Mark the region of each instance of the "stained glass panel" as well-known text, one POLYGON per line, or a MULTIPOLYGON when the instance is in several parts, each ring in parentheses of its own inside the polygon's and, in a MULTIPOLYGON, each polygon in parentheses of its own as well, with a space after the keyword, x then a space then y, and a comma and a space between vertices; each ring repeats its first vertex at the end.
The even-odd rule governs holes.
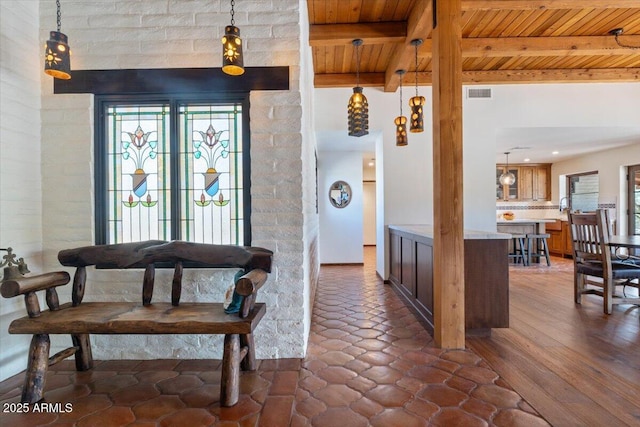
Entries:
POLYGON ((169 176, 170 172, 169 151, 169 105, 146 105, 144 106, 112 106, 107 109, 108 167, 108 243, 131 242, 152 239, 170 240, 171 206, 169 176))
POLYGON ((242 161, 242 113, 240 105, 181 105, 179 109, 180 119, 179 144, 180 148, 181 204, 181 234, 183 239, 203 243, 230 244, 243 244, 242 198, 243 186, 242 161))

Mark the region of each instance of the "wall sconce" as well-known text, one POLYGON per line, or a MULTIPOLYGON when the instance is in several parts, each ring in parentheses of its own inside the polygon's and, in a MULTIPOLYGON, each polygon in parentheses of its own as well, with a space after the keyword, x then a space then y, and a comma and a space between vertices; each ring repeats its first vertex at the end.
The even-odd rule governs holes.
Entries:
POLYGON ((416 95, 410 99, 409 104, 411 108, 411 118, 410 131, 413 133, 419 133, 424 131, 424 110, 425 98, 418 95, 418 47, 423 43, 423 39, 415 39, 410 42, 415 47, 415 87, 416 95))
POLYGON ((229 75, 235 76, 242 75, 245 71, 243 65, 242 41, 240 37, 240 29, 234 26, 234 13, 235 0, 231 0, 231 25, 225 27, 225 34, 222 39, 223 61, 222 71, 229 75))
POLYGON ((640 46, 635 46, 624 44, 619 41, 619 37, 622 33, 623 35, 624 29, 622 28, 618 28, 611 30, 607 33, 615 37, 616 44, 617 43, 620 47, 627 48, 636 49, 640 49, 640 46))
POLYGON ((400 115, 394 119, 394 123, 396 127, 396 146, 404 146, 408 145, 407 129, 406 128, 407 118, 402 115, 402 80, 405 70, 396 70, 396 74, 400 75, 400 115))
POLYGON ((499 181, 501 185, 511 185, 515 184, 516 180, 516 178, 514 174, 510 172, 509 171, 508 154, 509 156, 510 152, 505 152, 506 158, 506 172, 502 173, 499 178, 499 181))
POLYGON ((348 107, 348 135, 359 137, 368 134, 368 102, 363 93, 363 88, 359 86, 359 75, 360 59, 359 48, 363 43, 363 39, 356 39, 351 42, 355 48, 356 54, 356 87, 353 88, 353 93, 349 100, 348 107))
POLYGON ((60 1, 56 0, 57 12, 57 31, 50 31, 50 38, 45 45, 45 59, 44 72, 49 75, 55 78, 67 80, 71 79, 70 70, 70 49, 68 45, 68 39, 66 35, 60 32, 61 28, 61 14, 60 1))

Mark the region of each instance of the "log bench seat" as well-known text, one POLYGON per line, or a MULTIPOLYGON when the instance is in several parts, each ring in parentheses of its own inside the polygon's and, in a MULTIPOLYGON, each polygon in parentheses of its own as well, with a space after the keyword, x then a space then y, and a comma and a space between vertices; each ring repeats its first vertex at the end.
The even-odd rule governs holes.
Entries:
POLYGON ((62 265, 76 267, 72 291, 72 302, 60 305, 55 287, 70 283, 70 274, 62 271, 28 277, 6 269, 0 290, 5 299, 24 294, 28 316, 14 320, 9 327, 9 334, 33 334, 21 402, 34 403, 42 399, 48 366, 75 355, 76 370, 83 371, 93 368, 90 334, 223 334, 224 338, 220 401, 222 406, 233 406, 238 402, 240 370, 256 370, 256 364, 253 332, 266 311, 265 303, 255 303, 257 291, 264 283, 271 268, 272 252, 263 248, 191 243, 179 241, 149 241, 134 243, 92 246, 61 251, 57 256, 62 265), (141 302, 82 302, 86 283, 86 267, 93 265, 100 268, 144 268, 141 302), (237 268, 233 298, 230 306, 212 302, 180 302, 183 266, 199 268, 237 268), (152 302, 152 297, 156 266, 174 268, 171 297, 171 302, 152 302), (71 334, 73 346, 49 357, 50 334, 71 334), (36 291, 46 291, 47 310, 41 311, 36 291))

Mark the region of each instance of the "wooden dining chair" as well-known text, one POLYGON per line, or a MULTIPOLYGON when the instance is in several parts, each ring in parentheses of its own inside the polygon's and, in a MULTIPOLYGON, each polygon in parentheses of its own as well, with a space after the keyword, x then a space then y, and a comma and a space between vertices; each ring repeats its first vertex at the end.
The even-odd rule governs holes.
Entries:
POLYGON ((607 210, 599 209, 594 213, 568 214, 573 249, 574 271, 574 297, 577 304, 581 304, 581 295, 586 294, 595 294, 603 297, 604 309, 605 314, 611 314, 614 304, 630 304, 636 302, 630 299, 615 294, 615 286, 619 284, 628 284, 638 286, 630 281, 640 278, 640 267, 619 262, 612 261, 612 250, 607 244, 609 240, 610 230, 610 224, 607 210))

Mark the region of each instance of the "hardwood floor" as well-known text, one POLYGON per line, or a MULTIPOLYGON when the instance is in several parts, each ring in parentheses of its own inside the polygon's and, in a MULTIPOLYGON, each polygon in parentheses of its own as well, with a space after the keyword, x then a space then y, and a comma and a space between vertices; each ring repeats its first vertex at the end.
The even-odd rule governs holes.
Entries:
MULTIPOLYGON (((467 346, 476 352, 548 421, 555 426, 640 426, 640 307, 629 305, 614 306, 613 315, 603 314, 602 298, 593 295, 583 296, 581 306, 573 303, 573 265, 571 260, 552 258, 552 266, 510 267, 510 327, 506 329, 494 329, 491 336, 466 338, 467 346)), ((637 296, 637 289, 627 289, 627 293, 637 296)))

